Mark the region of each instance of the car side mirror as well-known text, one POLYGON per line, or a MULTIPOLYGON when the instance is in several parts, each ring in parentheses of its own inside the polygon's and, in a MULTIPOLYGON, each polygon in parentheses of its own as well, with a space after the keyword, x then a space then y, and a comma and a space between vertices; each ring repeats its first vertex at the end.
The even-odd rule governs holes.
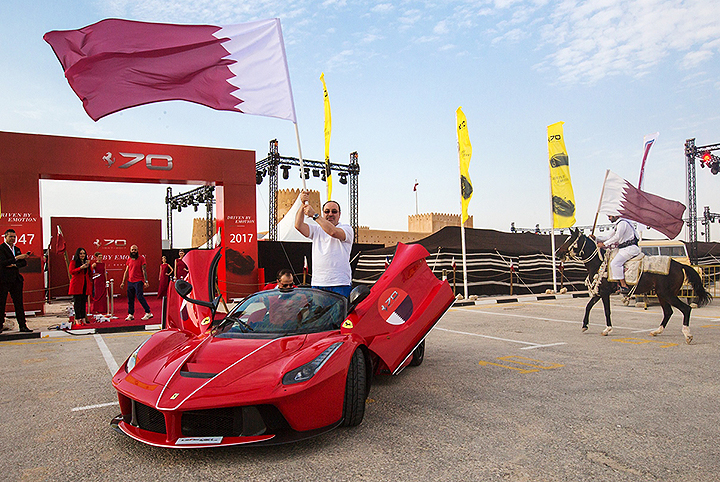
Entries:
POLYGON ((175 290, 183 299, 187 299, 187 296, 191 293, 193 288, 190 283, 183 279, 179 279, 175 281, 175 290))
POLYGON ((175 289, 178 294, 185 300, 191 303, 202 306, 206 307, 212 310, 213 316, 217 310, 219 303, 220 297, 215 298, 212 302, 208 301, 197 300, 189 297, 189 295, 192 291, 193 287, 190 283, 183 279, 179 279, 175 281, 175 289))
POLYGON ((357 306, 361 302, 369 295, 371 291, 369 287, 365 285, 359 285, 352 289, 349 298, 348 313, 352 312, 357 306))

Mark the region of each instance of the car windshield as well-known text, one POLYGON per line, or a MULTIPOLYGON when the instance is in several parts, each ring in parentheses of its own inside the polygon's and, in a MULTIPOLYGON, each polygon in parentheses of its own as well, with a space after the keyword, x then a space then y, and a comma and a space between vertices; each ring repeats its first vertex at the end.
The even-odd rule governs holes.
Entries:
POLYGON ((238 337, 251 335, 269 335, 280 336, 288 334, 305 334, 338 329, 346 316, 347 306, 347 298, 337 294, 309 288, 296 288, 288 290, 272 290, 260 292, 248 297, 232 310, 216 329, 215 336, 222 337, 238 337))

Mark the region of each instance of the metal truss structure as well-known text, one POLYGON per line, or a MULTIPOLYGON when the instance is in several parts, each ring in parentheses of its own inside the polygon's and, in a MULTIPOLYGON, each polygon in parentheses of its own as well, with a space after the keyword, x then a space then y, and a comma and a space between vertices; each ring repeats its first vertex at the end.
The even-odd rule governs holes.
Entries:
MULTIPOLYGON (((511 222, 510 233, 523 233, 528 232, 538 234, 549 235, 552 230, 549 228, 541 228, 539 224, 536 224, 534 228, 516 228, 514 222, 511 222)), ((589 225, 586 226, 578 225, 570 228, 554 228, 555 235, 563 235, 567 229, 569 234, 571 229, 577 228, 583 233, 591 234, 593 226, 589 225)), ((611 224, 599 224, 595 226, 596 231, 603 231, 607 229, 610 229, 615 225, 611 224)))
POLYGON ((214 192, 215 186, 209 185, 205 185, 189 191, 173 196, 171 187, 167 188, 165 203, 167 208, 167 235, 169 242, 169 247, 173 249, 173 233, 172 218, 173 210, 180 212, 185 208, 192 206, 197 213, 200 204, 205 204, 206 208, 206 224, 207 244, 208 248, 213 248, 214 229, 214 220, 213 205, 215 202, 214 192))
MULTIPOLYGON (((714 144, 703 146, 695 146, 695 138, 686 140, 685 147, 687 190, 688 212, 688 217, 687 222, 689 234, 688 238, 689 246, 689 256, 691 263, 696 264, 698 259, 697 244, 697 228, 698 224, 696 190, 696 171, 695 162, 696 158, 701 160, 701 167, 710 167, 712 174, 717 174, 720 161, 720 157, 712 153, 720 149, 720 144, 714 144)), ((706 240, 709 241, 709 223, 703 218, 703 225, 706 225, 705 234, 706 240)), ((709 206, 706 211, 709 213, 709 206)))
POLYGON ((704 209, 703 216, 701 220, 701 224, 703 225, 704 229, 704 234, 705 242, 710 242, 710 224, 720 220, 720 214, 716 213, 711 213, 709 206, 705 206, 704 209))
MULTIPOLYGON (((277 139, 272 139, 269 144, 269 152, 267 157, 256 162, 256 184, 260 185, 265 177, 269 177, 269 240, 277 241, 277 220, 279 170, 283 171, 283 179, 289 179, 289 171, 292 166, 300 167, 300 160, 295 157, 280 156, 277 139)), ((360 169, 358 161, 358 153, 355 151, 350 154, 350 161, 347 165, 330 162, 330 172, 326 171, 325 161, 303 159, 305 179, 309 179, 310 175, 326 180, 328 173, 337 172, 341 185, 349 182, 350 210, 350 224, 354 232, 354 242, 358 241, 358 180, 360 169)))

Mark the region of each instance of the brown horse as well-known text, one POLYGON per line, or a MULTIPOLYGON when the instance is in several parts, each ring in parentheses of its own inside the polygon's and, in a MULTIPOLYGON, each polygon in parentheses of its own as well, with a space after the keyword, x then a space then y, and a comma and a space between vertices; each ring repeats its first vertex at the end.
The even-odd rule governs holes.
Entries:
MULTIPOLYGON (((676 308, 682 312, 683 316, 682 332, 688 344, 693 340, 689 328, 691 307, 679 299, 678 295, 686 277, 689 281, 698 299, 697 303, 698 307, 705 306, 712 300, 712 296, 705 290, 700 276, 694 268, 671 260, 669 273, 666 275, 643 272, 635 288, 635 294, 644 294, 654 289, 663 312, 663 318, 659 328, 650 332, 654 337, 663 332, 673 312, 672 307, 676 308)), ((590 310, 602 298, 607 325, 602 334, 607 336, 612 330, 610 307, 610 295, 616 291, 618 283, 609 281, 607 277, 603 277, 602 273, 598 273, 602 264, 602 256, 594 241, 575 228, 562 245, 557 249, 556 254, 559 259, 573 259, 583 262, 588 274, 586 284, 590 285, 597 279, 601 280, 595 285, 597 289, 591 290, 591 298, 586 307, 581 331, 586 331, 588 327, 590 310)))

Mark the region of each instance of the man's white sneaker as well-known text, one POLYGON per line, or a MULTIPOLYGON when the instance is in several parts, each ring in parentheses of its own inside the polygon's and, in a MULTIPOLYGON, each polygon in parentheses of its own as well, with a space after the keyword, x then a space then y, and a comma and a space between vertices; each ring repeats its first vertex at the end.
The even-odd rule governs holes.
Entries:
POLYGON ((144 320, 148 320, 154 317, 152 313, 147 313, 140 319, 144 320))
POLYGON ((131 321, 134 320, 134 316, 133 314, 129 314, 126 318, 125 320, 127 321, 131 321))

